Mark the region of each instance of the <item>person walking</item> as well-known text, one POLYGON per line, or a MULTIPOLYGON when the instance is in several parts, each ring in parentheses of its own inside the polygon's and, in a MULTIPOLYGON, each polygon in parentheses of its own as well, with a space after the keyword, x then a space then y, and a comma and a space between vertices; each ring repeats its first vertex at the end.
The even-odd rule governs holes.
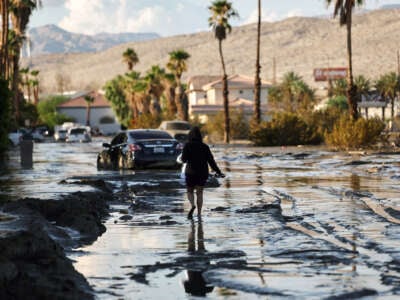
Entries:
POLYGON ((194 191, 196 191, 196 202, 198 215, 200 218, 203 204, 203 190, 209 174, 209 166, 215 171, 217 176, 224 177, 224 175, 220 170, 216 163, 209 147, 209 146, 202 142, 202 136, 199 127, 195 126, 189 132, 188 137, 188 141, 185 145, 182 152, 182 162, 186 163, 185 174, 185 181, 187 189, 187 196, 191 206, 188 216, 189 220, 193 217, 193 213, 196 208, 194 201, 194 191))

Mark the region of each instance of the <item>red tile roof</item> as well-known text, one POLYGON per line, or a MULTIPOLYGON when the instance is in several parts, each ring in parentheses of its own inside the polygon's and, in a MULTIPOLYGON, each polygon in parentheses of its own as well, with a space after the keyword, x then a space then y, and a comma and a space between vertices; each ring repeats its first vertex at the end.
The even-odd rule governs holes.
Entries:
POLYGON ((84 98, 86 95, 90 95, 94 98, 94 102, 89 105, 93 108, 94 107, 110 107, 110 104, 104 96, 103 94, 96 91, 92 91, 71 99, 57 106, 57 107, 62 108, 76 108, 85 107, 86 109, 87 104, 84 98))

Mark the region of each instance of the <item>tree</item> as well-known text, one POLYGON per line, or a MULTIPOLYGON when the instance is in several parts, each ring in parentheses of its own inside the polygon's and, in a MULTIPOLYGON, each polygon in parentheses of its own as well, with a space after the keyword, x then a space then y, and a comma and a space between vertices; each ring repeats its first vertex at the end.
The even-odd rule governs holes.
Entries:
POLYGON ((260 46, 261 24, 261 0, 258 0, 258 13, 257 32, 257 36, 256 57, 256 66, 255 64, 256 69, 254 86, 254 118, 256 123, 259 124, 261 120, 261 109, 260 104, 261 90, 261 85, 260 72, 261 68, 260 63, 260 46))
POLYGON ((125 99, 124 86, 123 81, 124 83, 124 78, 120 75, 115 78, 107 82, 104 87, 106 99, 110 102, 113 110, 120 124, 127 128, 129 127, 132 118, 132 114, 128 104, 125 99))
POLYGON ((348 69, 347 84, 348 82, 347 93, 347 99, 349 106, 351 115, 353 119, 358 119, 358 113, 356 96, 356 92, 353 81, 352 55, 352 37, 351 33, 352 25, 352 10, 356 5, 360 6, 365 2, 362 0, 325 0, 328 6, 334 2, 334 17, 339 16, 339 22, 340 26, 346 25, 347 37, 347 49, 348 69))
POLYGON ((225 0, 215 0, 208 8, 211 14, 208 20, 209 26, 214 30, 215 36, 219 43, 219 53, 221 61, 223 72, 223 94, 224 116, 225 129, 224 136, 224 142, 229 144, 230 140, 230 127, 229 116, 228 87, 228 83, 225 64, 222 49, 222 41, 226 38, 226 34, 231 32, 231 26, 229 23, 229 19, 233 17, 238 17, 238 12, 232 8, 232 3, 225 0))
POLYGON ((395 72, 391 72, 383 75, 376 81, 375 86, 378 91, 384 98, 389 99, 390 99, 391 105, 391 115, 392 121, 394 118, 394 102, 396 98, 397 91, 400 89, 400 83, 399 85, 400 79, 398 76, 395 72))
POLYGON ((20 69, 20 77, 21 75, 20 83, 23 89, 25 86, 26 90, 26 93, 28 98, 28 102, 30 102, 31 91, 30 87, 30 83, 29 74, 30 70, 27 66, 27 68, 24 68, 20 69))
POLYGON ((150 111, 153 117, 158 117, 161 111, 160 98, 163 93, 165 89, 163 82, 165 78, 166 73, 164 69, 159 67, 158 65, 153 65, 150 70, 146 74, 144 79, 147 85, 147 91, 151 98, 151 102, 150 111))
POLYGON ((123 53, 123 60, 126 64, 127 62, 128 70, 131 71, 132 71, 133 67, 139 62, 139 59, 137 54, 134 49, 130 48, 127 48, 123 53))
POLYGON ((294 113, 304 113, 312 110, 313 106, 315 102, 315 94, 314 90, 309 87, 304 81, 302 77, 293 72, 289 72, 284 75, 282 83, 270 89, 269 94, 269 102, 272 107, 276 110, 294 113))
POLYGON ((40 72, 39 70, 32 70, 30 73, 30 74, 32 77, 30 81, 30 85, 32 86, 34 102, 35 105, 37 105, 39 101, 39 81, 38 76, 40 72))
POLYGON ((89 95, 85 95, 84 98, 85 101, 87 106, 86 109, 86 125, 89 126, 90 126, 90 111, 91 105, 94 101, 95 99, 92 95, 88 94, 89 95))
POLYGON ((191 56, 185 51, 181 49, 173 51, 169 53, 170 58, 167 64, 167 68, 171 71, 174 76, 176 81, 175 98, 175 104, 178 110, 178 118, 187 121, 188 119, 188 112, 184 110, 184 106, 182 102, 182 86, 181 81, 182 73, 187 70, 187 61, 191 56))
POLYGON ((54 126, 59 125, 65 122, 72 121, 72 119, 64 114, 57 113, 57 106, 63 103, 70 98, 63 96, 57 95, 55 96, 48 96, 38 103, 37 110, 39 115, 39 119, 42 124, 46 124, 50 128, 54 128, 54 126))
POLYGON ((1 35, 0 46, 1 46, 0 51, 0 80, 1 78, 5 79, 8 79, 8 67, 9 63, 8 54, 8 49, 9 15, 9 1, 7 0, 0 0, 0 6, 1 20, 2 26, 0 34, 1 35))
POLYGON ((125 74, 123 87, 124 85, 124 91, 128 100, 129 104, 132 114, 133 120, 136 120, 138 118, 140 110, 141 110, 141 98, 139 94, 141 92, 143 92, 138 89, 138 84, 141 80, 139 72, 131 71, 133 72, 127 73, 125 74))
POLYGON ((19 122, 19 106, 21 99, 21 93, 19 90, 19 68, 20 54, 28 23, 31 15, 34 10, 41 6, 41 0, 9 0, 10 18, 13 26, 13 30, 15 33, 15 40, 13 44, 12 76, 12 83, 11 83, 14 100, 14 104, 15 116, 17 123, 19 122))

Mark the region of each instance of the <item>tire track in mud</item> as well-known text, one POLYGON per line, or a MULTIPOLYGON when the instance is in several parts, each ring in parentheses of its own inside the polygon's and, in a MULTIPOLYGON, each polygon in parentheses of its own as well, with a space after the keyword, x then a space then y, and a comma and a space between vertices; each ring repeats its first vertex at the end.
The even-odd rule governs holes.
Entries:
MULTIPOLYGON (((306 218, 301 221, 297 221, 286 222, 285 226, 291 229, 316 239, 322 240, 332 244, 337 247, 353 252, 355 254, 354 258, 358 264, 362 264, 369 268, 376 270, 380 274, 381 282, 384 286, 392 287, 390 292, 396 293, 399 290, 398 285, 400 282, 400 262, 395 253, 391 253, 386 249, 382 248, 378 241, 372 240, 359 232, 351 225, 345 224, 344 226, 339 224, 335 221, 326 222, 322 220, 318 220, 318 216, 313 216, 311 221, 306 218), (352 235, 352 239, 347 238, 352 235)), ((382 205, 369 193, 361 193, 348 190, 344 192, 345 196, 353 200, 362 202, 365 206, 371 212, 371 216, 377 217, 387 222, 390 227, 390 224, 398 225, 400 220, 385 211, 390 208, 396 213, 398 213, 398 209, 388 206, 382 205)), ((285 192, 274 190, 277 196, 286 201, 300 201, 293 196, 285 192)), ((321 190, 332 194, 333 190, 322 188, 321 190)), ((336 195, 342 197, 342 192, 336 193, 336 195)), ((386 239, 391 238, 383 234, 386 239)), ((294 203, 291 207, 297 207, 294 203)), ((381 294, 386 293, 382 290, 381 294)), ((281 213, 285 214, 285 210, 281 213)))

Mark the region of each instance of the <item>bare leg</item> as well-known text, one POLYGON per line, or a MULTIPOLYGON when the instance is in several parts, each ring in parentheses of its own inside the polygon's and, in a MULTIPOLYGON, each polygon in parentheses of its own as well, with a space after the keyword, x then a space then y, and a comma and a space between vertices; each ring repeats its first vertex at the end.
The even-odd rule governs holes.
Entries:
POLYGON ((203 187, 201 186, 196 186, 196 195, 197 205, 198 215, 201 216, 202 207, 203 203, 203 187))
POLYGON ((188 214, 188 217, 189 219, 192 218, 193 212, 195 208, 194 201, 194 187, 187 187, 187 196, 189 201, 191 205, 191 208, 188 214))

